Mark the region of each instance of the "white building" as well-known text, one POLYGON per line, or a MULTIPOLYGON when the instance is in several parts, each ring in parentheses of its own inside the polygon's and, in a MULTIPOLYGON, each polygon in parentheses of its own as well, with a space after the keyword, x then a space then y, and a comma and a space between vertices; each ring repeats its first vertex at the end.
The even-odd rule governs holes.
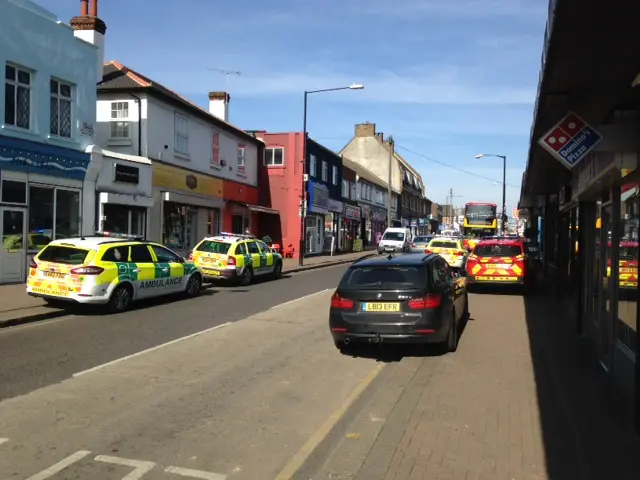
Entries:
MULTIPOLYGON (((209 112, 156 82, 116 61, 111 61, 104 65, 103 78, 98 87, 96 143, 109 150, 123 154, 147 158, 151 161, 153 206, 150 211, 148 238, 161 242, 185 255, 203 236, 215 234, 221 230, 241 233, 247 228, 255 229, 260 211, 258 189, 258 158, 263 158, 264 142, 228 123, 229 94, 222 92, 210 92, 209 97, 209 112)), ((131 218, 135 204, 104 206, 111 214, 131 218)), ((110 198, 104 198, 108 205, 110 198)))

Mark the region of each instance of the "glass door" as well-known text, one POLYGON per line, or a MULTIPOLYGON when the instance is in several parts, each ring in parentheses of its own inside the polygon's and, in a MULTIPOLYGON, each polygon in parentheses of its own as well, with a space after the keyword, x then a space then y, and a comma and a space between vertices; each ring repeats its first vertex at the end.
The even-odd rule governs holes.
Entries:
POLYGON ((600 280, 600 313, 599 317, 600 335, 600 346, 599 351, 601 364, 608 372, 611 368, 613 340, 613 328, 615 304, 615 283, 618 276, 618 268, 613 268, 614 262, 612 244, 612 218, 613 220, 612 204, 610 203, 602 207, 601 214, 601 230, 600 234, 602 258, 602 262, 600 280))
POLYGON ((0 248, 0 283, 16 283, 25 281, 26 255, 26 246, 25 237, 26 230, 25 213, 24 209, 4 207, 0 209, 0 237, 2 241, 0 248))

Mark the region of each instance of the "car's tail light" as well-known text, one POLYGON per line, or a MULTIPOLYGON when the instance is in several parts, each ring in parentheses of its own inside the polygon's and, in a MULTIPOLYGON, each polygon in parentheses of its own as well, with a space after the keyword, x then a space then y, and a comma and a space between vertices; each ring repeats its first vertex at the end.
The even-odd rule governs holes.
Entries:
POLYGON ((99 275, 104 272, 104 268, 97 266, 83 266, 85 267, 80 267, 72 269, 69 273, 76 275, 99 275))
POLYGON ((410 245, 413 249, 414 247, 415 249, 416 245, 415 243, 411 243, 410 245))
POLYGON ((331 298, 331 308, 340 309, 350 309, 354 307, 354 302, 353 300, 341 297, 336 291, 331 298))
POLYGON ((188 258, 189 261, 193 261, 193 252, 190 252, 188 258))
POLYGON ((425 253, 427 254, 431 254, 432 252, 432 250, 431 250, 427 248, 426 250, 425 248, 425 253))
POLYGON ((455 251, 454 254, 456 256, 464 256, 464 252, 462 251, 455 251))
POLYGON ((228 256, 227 261, 227 265, 233 266, 237 265, 237 262, 235 257, 233 256, 228 256))
POLYGON ((35 258, 31 258, 29 262, 29 267, 32 268, 37 268, 38 265, 37 264, 34 259, 35 258))
POLYGON ((414 310, 427 309, 438 308, 441 304, 442 298, 440 294, 427 294, 426 296, 409 300, 408 304, 409 308, 414 310))

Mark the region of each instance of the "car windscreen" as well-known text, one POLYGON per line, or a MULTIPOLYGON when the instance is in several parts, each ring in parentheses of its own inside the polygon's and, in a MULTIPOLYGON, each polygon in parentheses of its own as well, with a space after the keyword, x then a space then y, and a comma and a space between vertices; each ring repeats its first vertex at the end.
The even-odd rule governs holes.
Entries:
POLYGON ((457 243, 457 242, 452 241, 448 241, 434 240, 429 244, 429 248, 441 248, 454 249, 458 249, 459 247, 457 243))
POLYGON ((341 288, 350 289, 378 289, 382 288, 391 289, 396 289, 418 287, 426 282, 426 273, 422 267, 387 266, 389 267, 353 267, 348 270, 341 281, 341 288))
POLYGON ((478 245, 474 250, 474 255, 481 257, 512 257, 520 255, 523 253, 521 247, 517 245, 512 245, 494 244, 492 245, 478 245))
POLYGON ((38 258, 39 261, 64 264, 76 265, 83 264, 90 250, 80 248, 57 245, 48 245, 39 253, 38 258))
POLYGON ((382 239, 384 240, 397 241, 404 241, 404 233, 400 232, 385 232, 382 239))
POLYGON ((208 253, 227 254, 230 248, 231 244, 226 242, 214 241, 210 240, 206 240, 196 247, 196 251, 200 251, 208 253))

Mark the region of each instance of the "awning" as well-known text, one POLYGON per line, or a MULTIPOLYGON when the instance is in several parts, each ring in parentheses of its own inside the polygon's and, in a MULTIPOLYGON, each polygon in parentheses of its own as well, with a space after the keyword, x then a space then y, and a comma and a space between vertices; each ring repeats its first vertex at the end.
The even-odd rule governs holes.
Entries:
POLYGON ((233 201, 237 204, 249 209, 251 211, 263 213, 276 215, 280 215, 279 211, 271 208, 265 207, 239 202, 233 201))

